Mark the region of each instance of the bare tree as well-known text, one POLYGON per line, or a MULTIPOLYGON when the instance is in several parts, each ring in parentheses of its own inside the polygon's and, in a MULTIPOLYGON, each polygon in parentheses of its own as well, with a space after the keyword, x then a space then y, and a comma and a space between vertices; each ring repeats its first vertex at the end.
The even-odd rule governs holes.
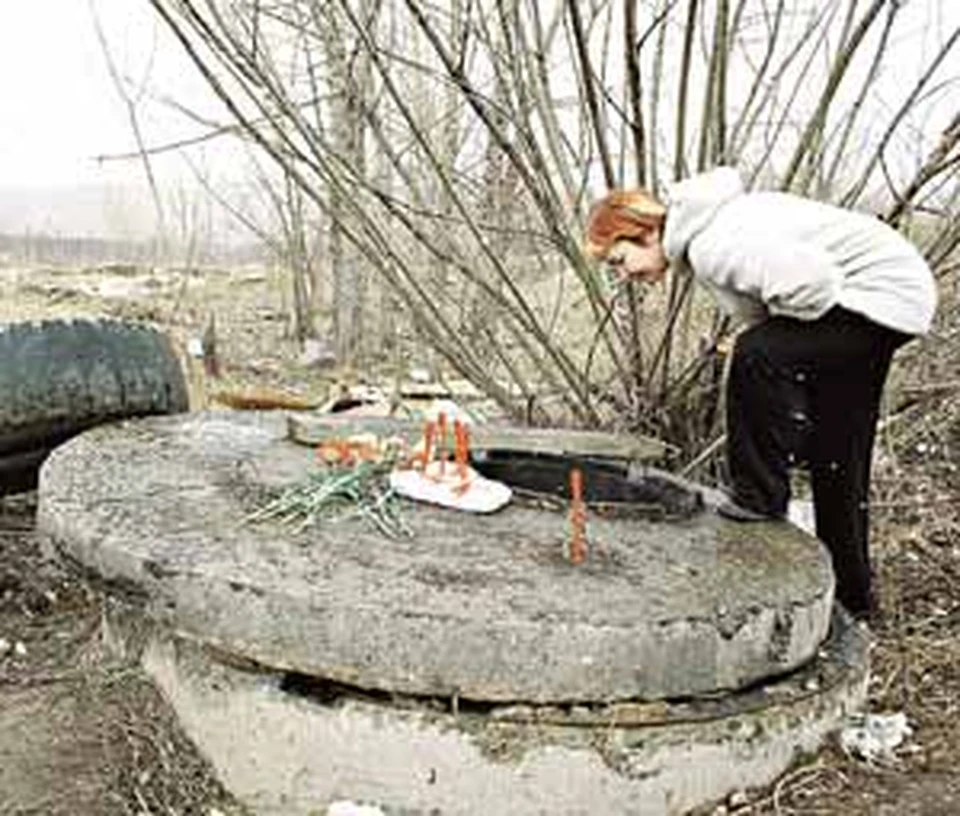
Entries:
POLYGON ((947 30, 899 99, 866 113, 898 41, 902 4, 877 0, 659 0, 648 3, 631 0, 463 0, 441 5, 415 0, 149 0, 228 109, 234 126, 275 163, 308 205, 327 220, 340 350, 347 358, 361 350, 368 287, 376 280, 451 369, 469 378, 514 416, 546 422, 620 425, 660 433, 694 456, 716 431, 719 377, 714 343, 725 328, 686 277, 673 279, 666 294, 616 287, 580 253, 579 232, 587 203, 599 188, 646 182, 658 193, 664 181, 724 162, 736 162, 751 183, 810 192, 851 206, 868 200, 895 225, 922 206, 927 220, 920 246, 934 263, 947 264, 957 245, 957 200, 948 195, 960 172, 955 124, 930 135, 910 172, 892 173, 883 155, 897 148, 917 106, 952 90, 947 57, 960 34, 947 30), (879 151, 863 150, 863 134, 880 128, 879 151))
MULTIPOLYGON (((141 124, 140 109, 145 87, 143 82, 135 83, 128 80, 123 74, 118 66, 103 28, 94 0, 88 0, 96 35, 112 81, 123 103, 131 130, 137 145, 138 153, 153 200, 157 225, 157 255, 162 258, 167 250, 167 229, 163 198, 157 183, 151 156, 147 150, 141 124)), ((149 64, 145 74, 149 75, 149 64)))

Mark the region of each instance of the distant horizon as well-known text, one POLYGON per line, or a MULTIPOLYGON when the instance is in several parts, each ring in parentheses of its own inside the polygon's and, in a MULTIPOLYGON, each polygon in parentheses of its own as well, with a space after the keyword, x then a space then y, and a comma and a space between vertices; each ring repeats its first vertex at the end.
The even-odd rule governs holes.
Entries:
MULTIPOLYGON (((49 183, 39 186, 0 183, 0 234, 17 236, 28 234, 110 241, 154 242, 159 239, 156 213, 147 184, 84 181, 71 183, 49 183)), ((196 230, 208 233, 208 242, 232 246, 259 242, 257 238, 234 221, 227 213, 216 207, 209 217, 212 223, 197 226, 196 230)), ((186 206, 205 195, 199 186, 186 194, 186 206)))
POLYGON ((0 267, 38 264, 103 265, 114 263, 142 265, 208 265, 213 264, 266 262, 269 258, 269 249, 255 237, 249 236, 244 240, 234 233, 233 240, 224 240, 216 234, 190 248, 184 243, 169 243, 164 255, 159 236, 146 234, 125 236, 85 234, 75 232, 37 229, 28 225, 19 230, 0 229, 0 267))

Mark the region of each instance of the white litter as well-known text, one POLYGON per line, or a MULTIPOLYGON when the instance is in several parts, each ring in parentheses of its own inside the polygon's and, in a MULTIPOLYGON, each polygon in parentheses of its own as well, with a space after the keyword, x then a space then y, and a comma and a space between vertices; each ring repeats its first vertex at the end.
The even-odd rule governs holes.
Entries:
POLYGON ((187 352, 189 356, 195 359, 200 359, 204 356, 202 340, 198 337, 190 337, 187 342, 187 352))
POLYGON ((912 732, 905 713, 899 712, 892 714, 868 714, 863 716, 854 724, 842 730, 840 736, 840 745, 846 754, 858 757, 869 762, 895 760, 894 752, 912 732))
POLYGON ((335 802, 329 805, 326 816, 385 816, 384 812, 378 807, 371 805, 358 804, 353 802, 344 800, 335 802))
POLYGON ((503 483, 487 479, 468 466, 463 473, 454 461, 443 462, 433 461, 424 469, 405 469, 393 471, 389 477, 390 486, 398 494, 415 500, 474 513, 492 513, 506 505, 512 498, 512 490, 503 483))

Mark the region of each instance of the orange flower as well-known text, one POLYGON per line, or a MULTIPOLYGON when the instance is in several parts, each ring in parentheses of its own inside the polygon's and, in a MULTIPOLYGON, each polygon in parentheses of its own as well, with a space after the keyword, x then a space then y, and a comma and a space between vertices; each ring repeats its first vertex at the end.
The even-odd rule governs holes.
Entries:
POLYGON ((354 439, 331 438, 322 441, 316 448, 317 458, 325 464, 332 466, 352 466, 360 462, 374 462, 380 460, 380 451, 378 445, 373 441, 366 439, 354 439))

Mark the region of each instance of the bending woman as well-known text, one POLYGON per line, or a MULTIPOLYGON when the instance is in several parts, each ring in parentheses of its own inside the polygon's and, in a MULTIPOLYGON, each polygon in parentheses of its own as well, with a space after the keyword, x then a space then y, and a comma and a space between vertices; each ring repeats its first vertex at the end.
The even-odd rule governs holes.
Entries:
POLYGON ((653 282, 662 279, 669 264, 686 266, 713 294, 722 310, 749 324, 736 340, 726 394, 730 497, 718 512, 739 522, 784 518, 789 497, 789 467, 806 459, 811 473, 817 535, 831 550, 839 599, 854 615, 865 616, 874 610, 868 544, 868 505, 871 456, 882 390, 893 352, 908 339, 928 331, 937 302, 932 272, 918 251, 896 231, 873 217, 784 193, 770 192, 746 193, 735 170, 721 168, 674 185, 665 205, 642 190, 612 192, 593 206, 587 223, 586 252, 606 262, 619 276, 653 282))

